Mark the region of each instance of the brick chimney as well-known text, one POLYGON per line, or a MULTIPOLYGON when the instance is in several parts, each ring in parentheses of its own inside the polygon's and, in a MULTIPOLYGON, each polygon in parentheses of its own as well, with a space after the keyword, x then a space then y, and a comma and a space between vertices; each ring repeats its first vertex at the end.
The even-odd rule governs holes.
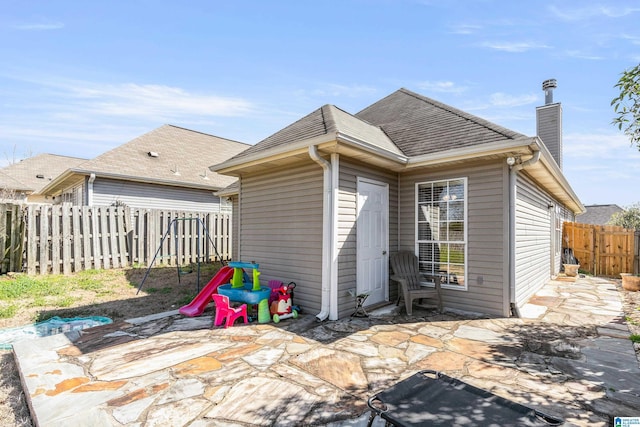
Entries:
POLYGON ((547 79, 542 84, 542 88, 545 93, 545 105, 536 108, 536 132, 552 155, 561 170, 563 166, 562 161, 563 152, 562 135, 562 108, 560 103, 553 103, 553 91, 557 86, 557 81, 554 79, 547 79))

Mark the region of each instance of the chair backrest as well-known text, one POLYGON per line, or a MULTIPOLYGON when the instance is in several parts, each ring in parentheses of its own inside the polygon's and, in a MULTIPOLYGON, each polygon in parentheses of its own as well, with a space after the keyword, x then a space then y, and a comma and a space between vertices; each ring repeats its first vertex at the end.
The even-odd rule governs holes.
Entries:
POLYGON ((401 251, 391 256, 391 266, 395 275, 406 279, 409 289, 419 289, 421 277, 418 264, 418 260, 415 254, 410 251, 401 251))
POLYGON ((230 302, 228 296, 219 294, 212 294, 212 298, 214 302, 217 309, 228 309, 230 306, 230 302))

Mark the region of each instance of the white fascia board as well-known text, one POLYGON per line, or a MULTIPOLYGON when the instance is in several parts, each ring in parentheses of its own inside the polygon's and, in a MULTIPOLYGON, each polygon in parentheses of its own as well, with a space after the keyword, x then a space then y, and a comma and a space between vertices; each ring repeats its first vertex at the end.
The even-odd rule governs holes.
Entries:
POLYGON ((210 166, 209 170, 223 174, 231 172, 239 166, 246 166, 250 164, 258 164, 273 160, 290 156, 294 152, 307 152, 309 146, 318 145, 336 141, 335 135, 327 134, 318 136, 292 143, 279 146, 261 151, 236 159, 231 159, 219 164, 210 166))
POLYGON ((544 166, 547 171, 572 201, 580 211, 575 214, 585 213, 586 209, 569 183, 553 157, 544 144, 539 144, 541 153, 540 163, 544 166))
POLYGON ((77 169, 69 169, 60 175, 41 190, 41 193, 48 191, 61 191, 63 188, 56 188, 68 178, 74 175, 89 176, 95 174, 96 178, 113 179, 135 182, 165 185, 175 187, 201 189, 211 191, 221 190, 223 187, 207 185, 201 185, 196 183, 184 182, 178 182, 169 180, 146 178, 136 176, 102 172, 97 172, 89 170, 77 169))
POLYGON ((535 137, 525 137, 506 142, 499 142, 455 149, 417 156, 410 158, 407 164, 407 169, 410 169, 425 166, 436 165, 447 162, 469 160, 481 156, 498 155, 502 154, 506 155, 520 152, 524 150, 530 151, 540 145, 539 140, 535 137))
POLYGON ((337 142, 345 143, 360 149, 384 158, 395 161, 402 164, 406 164, 410 158, 403 154, 390 151, 378 146, 357 138, 338 132, 336 135, 337 142))

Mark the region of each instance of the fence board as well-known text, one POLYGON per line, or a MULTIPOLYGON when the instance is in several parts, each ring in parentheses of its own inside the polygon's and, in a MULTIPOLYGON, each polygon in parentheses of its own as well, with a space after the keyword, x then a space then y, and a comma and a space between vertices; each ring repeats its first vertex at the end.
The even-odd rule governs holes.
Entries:
POLYGON ((72 271, 71 264, 73 260, 72 249, 72 243, 71 222, 72 218, 71 213, 71 207, 64 203, 61 207, 62 233, 62 270, 64 274, 70 274, 72 271))
POLYGON ((592 274, 602 276, 617 276, 621 273, 637 272, 637 266, 634 266, 634 255, 637 251, 638 244, 636 242, 634 230, 625 229, 621 227, 574 223, 566 222, 563 228, 563 240, 566 247, 573 249, 574 255, 579 261, 582 269, 592 274))
POLYGON ((231 258, 230 214, 134 209, 122 207, 94 207, 63 205, 0 205, 0 248, 4 248, 4 256, 0 259, 2 270, 25 271, 29 274, 70 273, 86 269, 100 269, 121 268, 134 263, 150 265, 156 252, 160 255, 156 262, 168 265, 182 265, 216 260, 216 252, 223 261, 231 258))

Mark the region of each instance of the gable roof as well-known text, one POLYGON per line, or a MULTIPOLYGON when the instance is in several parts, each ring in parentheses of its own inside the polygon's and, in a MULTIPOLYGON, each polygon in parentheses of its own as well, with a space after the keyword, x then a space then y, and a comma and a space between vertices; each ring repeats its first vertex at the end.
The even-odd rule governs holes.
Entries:
POLYGON ((410 157, 428 154, 441 151, 509 140, 515 140, 527 136, 510 130, 468 113, 402 88, 359 112, 355 116, 381 128, 404 154, 410 157))
POLYGON ((162 126, 66 171, 61 177, 46 187, 44 191, 51 193, 62 190, 80 176, 94 174, 98 177, 185 187, 217 190, 230 184, 236 179, 209 171, 208 166, 213 163, 221 162, 238 153, 247 149, 250 145, 239 142, 171 125, 162 126))
POLYGON ((332 105, 325 105, 272 135, 252 146, 245 151, 228 160, 235 162, 244 158, 254 157, 259 153, 264 152, 304 140, 315 139, 325 136, 327 141, 334 139, 340 135, 347 135, 352 138, 367 142, 376 147, 398 154, 403 154, 389 137, 378 127, 370 124, 332 105))
MULTIPOLYGON (((79 164, 86 161, 85 159, 74 157, 51 154, 42 154, 24 159, 16 163, 0 169, 5 175, 13 179, 15 187, 11 187, 2 184, 4 180, 0 179, 0 185, 10 189, 21 190, 37 193, 44 187, 66 170, 79 164)), ((10 181, 7 185, 11 185, 10 181)))
POLYGON ((544 144, 539 137, 529 137, 405 89, 400 89, 356 114, 352 115, 331 105, 326 105, 295 122, 227 161, 209 166, 212 171, 238 176, 248 172, 254 173, 276 167, 285 167, 298 161, 311 159, 310 154, 311 148, 325 157, 335 153, 391 171, 402 172, 410 169, 437 167, 482 159, 504 160, 511 156, 525 161, 539 154, 539 159, 526 169, 526 173, 556 198, 577 213, 582 212, 584 208, 544 144))
POLYGON ((616 204, 609 204, 607 205, 589 205, 585 206, 586 212, 576 217, 576 222, 585 224, 606 225, 614 214, 625 210, 616 204))

